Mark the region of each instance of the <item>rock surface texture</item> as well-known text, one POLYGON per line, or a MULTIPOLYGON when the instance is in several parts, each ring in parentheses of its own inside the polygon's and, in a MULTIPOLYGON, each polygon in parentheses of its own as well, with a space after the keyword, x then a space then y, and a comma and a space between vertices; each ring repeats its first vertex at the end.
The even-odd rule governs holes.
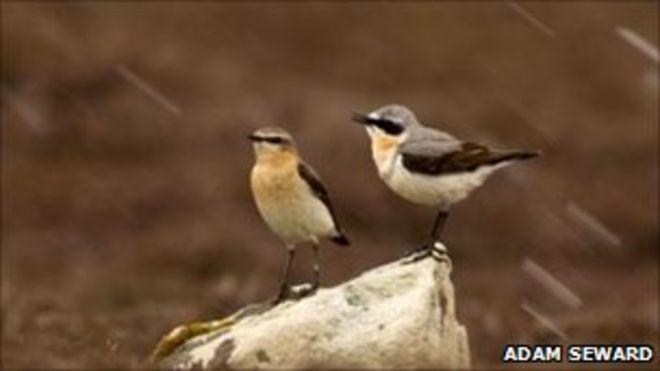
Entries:
POLYGON ((455 315, 455 301, 453 285, 450 280, 451 262, 427 258, 412 263, 402 260, 373 269, 352 280, 332 288, 321 289, 312 295, 296 301, 288 301, 271 308, 264 307, 249 314, 235 315, 230 325, 215 329, 184 341, 158 362, 161 367, 180 369, 203 368, 391 368, 469 368, 470 364, 467 334, 465 327, 457 322, 455 315))

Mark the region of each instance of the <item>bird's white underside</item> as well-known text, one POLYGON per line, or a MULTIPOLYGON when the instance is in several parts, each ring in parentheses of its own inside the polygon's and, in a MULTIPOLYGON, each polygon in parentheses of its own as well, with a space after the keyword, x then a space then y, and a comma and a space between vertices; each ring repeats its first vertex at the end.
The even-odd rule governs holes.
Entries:
POLYGON ((473 171, 457 173, 437 175, 416 174, 409 171, 402 165, 402 156, 394 149, 386 154, 374 157, 380 177, 392 190, 405 199, 414 203, 432 206, 448 206, 464 199, 475 189, 482 185, 488 176, 498 169, 507 166, 508 162, 490 166, 482 166, 473 171))

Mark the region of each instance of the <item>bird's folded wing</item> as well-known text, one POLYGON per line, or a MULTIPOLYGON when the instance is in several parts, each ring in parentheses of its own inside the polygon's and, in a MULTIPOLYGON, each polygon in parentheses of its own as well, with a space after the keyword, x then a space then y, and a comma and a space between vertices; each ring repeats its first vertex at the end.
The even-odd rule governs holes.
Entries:
POLYGON ((472 171, 483 165, 493 165, 504 160, 503 153, 493 152, 486 147, 475 143, 467 142, 462 142, 455 140, 426 140, 412 141, 404 144, 400 149, 403 165, 409 172, 431 175, 436 175, 472 171))
POLYGON ((323 202, 331 215, 336 228, 339 229, 339 225, 327 191, 321 181, 319 176, 313 168, 306 163, 301 161, 298 165, 298 172, 300 176, 308 185, 313 195, 323 202))

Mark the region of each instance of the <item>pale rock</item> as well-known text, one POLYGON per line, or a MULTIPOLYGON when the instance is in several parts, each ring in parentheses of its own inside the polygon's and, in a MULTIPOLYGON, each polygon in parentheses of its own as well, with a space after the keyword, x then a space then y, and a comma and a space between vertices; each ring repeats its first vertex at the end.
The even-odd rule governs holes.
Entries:
POLYGON ((413 262, 405 259, 373 269, 352 280, 332 288, 324 288, 305 298, 285 302, 272 308, 263 305, 250 307, 225 321, 231 324, 188 339, 158 362, 160 366, 173 369, 210 368, 242 369, 247 368, 431 368, 470 368, 470 361, 466 328, 456 320, 454 289, 450 279, 451 263, 448 258, 438 262, 431 257, 413 262))

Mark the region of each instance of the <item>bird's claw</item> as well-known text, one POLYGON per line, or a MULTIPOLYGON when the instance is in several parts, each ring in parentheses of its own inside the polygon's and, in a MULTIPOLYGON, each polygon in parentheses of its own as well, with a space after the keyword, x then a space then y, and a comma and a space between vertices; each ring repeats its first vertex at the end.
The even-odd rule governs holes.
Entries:
POLYGON ((418 254, 423 253, 431 249, 430 245, 425 244, 416 247, 412 249, 405 252, 404 257, 404 258, 414 256, 418 254))
POLYGON ((404 261, 403 264, 410 264, 426 258, 431 257, 435 260, 439 262, 448 262, 448 252, 445 246, 439 241, 436 241, 431 244, 426 244, 418 247, 407 253, 406 256, 407 260, 404 261))

